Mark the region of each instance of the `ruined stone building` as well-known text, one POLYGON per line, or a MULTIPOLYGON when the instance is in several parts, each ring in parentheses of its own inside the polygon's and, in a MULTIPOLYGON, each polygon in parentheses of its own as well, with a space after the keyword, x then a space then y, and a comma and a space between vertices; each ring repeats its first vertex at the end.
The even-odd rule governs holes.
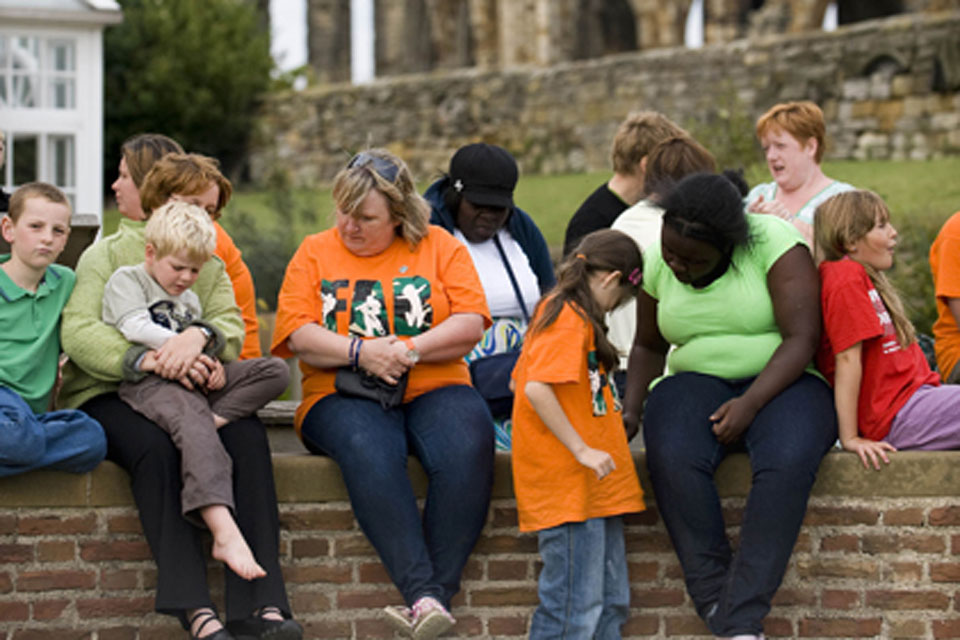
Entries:
MULTIPOLYGON (((541 66, 600 57, 608 54, 683 45, 684 26, 694 0, 374 0, 376 73, 379 77, 444 69, 464 68, 499 69, 526 65, 541 66)), ((755 35, 794 33, 820 28, 830 0, 704 0, 704 43, 717 44, 755 35)), ((308 0, 309 61, 320 83, 350 80, 350 0, 308 0)), ((960 0, 840 0, 837 4, 839 25, 906 12, 934 12, 960 8, 960 0)))

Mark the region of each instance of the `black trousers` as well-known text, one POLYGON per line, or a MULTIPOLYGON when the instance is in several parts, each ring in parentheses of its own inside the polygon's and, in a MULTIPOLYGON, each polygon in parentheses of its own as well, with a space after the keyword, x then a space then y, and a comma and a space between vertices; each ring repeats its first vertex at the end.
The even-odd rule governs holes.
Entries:
MULTIPOLYGON (((80 408, 101 423, 107 436, 107 457, 130 473, 132 490, 144 532, 158 568, 155 608, 158 612, 177 616, 185 623, 185 610, 213 606, 207 582, 207 562, 202 543, 204 533, 182 516, 180 454, 167 433, 127 405, 113 392, 89 400, 80 408)), ((217 431, 233 463, 233 485, 236 507, 234 515, 239 527, 258 562, 267 572, 266 577, 251 581, 244 580, 225 567, 226 620, 243 619, 262 606, 278 606, 288 618, 290 611, 278 558, 279 522, 271 458, 265 428, 258 418, 252 416, 231 422, 217 431)))

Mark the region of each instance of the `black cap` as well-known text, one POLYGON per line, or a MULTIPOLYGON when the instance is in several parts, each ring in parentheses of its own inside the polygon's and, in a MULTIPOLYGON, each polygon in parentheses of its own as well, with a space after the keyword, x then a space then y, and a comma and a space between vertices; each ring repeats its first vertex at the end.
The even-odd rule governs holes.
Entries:
POLYGON ((516 162, 509 152, 499 146, 482 143, 474 143, 460 148, 451 159, 449 172, 452 187, 473 205, 509 208, 513 207, 512 194, 518 179, 518 168, 516 162))

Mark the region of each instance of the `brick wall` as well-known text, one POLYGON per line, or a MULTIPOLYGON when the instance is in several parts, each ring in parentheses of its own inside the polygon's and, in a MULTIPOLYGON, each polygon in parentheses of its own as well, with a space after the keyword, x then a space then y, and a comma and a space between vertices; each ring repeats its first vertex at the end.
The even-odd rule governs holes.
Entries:
MULTIPOLYGON (((768 637, 887 638, 960 638, 960 452, 896 454, 893 465, 879 473, 863 470, 853 455, 832 452, 824 461, 801 535, 766 628, 768 637)), ((152 613, 152 591, 157 577, 133 507, 123 471, 106 462, 93 473, 81 477, 45 471, 0 481, 0 638, 20 640, 46 639, 149 640, 186 637, 169 618, 152 613)), ((281 554, 292 607, 312 638, 386 638, 392 635, 376 615, 381 606, 401 601, 353 519, 338 472, 329 460, 306 455, 277 454, 274 466, 281 503, 281 554)), ((507 455, 497 460, 494 499, 484 534, 465 572, 462 592, 455 601, 456 637, 523 638, 535 602, 538 565, 535 536, 517 534, 507 455)), ((633 610, 624 635, 631 638, 705 638, 710 636, 691 608, 670 543, 654 506, 646 513, 628 518, 627 543, 633 610)), ((735 538, 749 482, 749 468, 745 456, 733 456, 717 473, 731 535, 735 538)), ((416 463, 410 472, 421 494, 426 481, 416 463)), ((211 564, 211 583, 220 585, 222 570, 211 564)))

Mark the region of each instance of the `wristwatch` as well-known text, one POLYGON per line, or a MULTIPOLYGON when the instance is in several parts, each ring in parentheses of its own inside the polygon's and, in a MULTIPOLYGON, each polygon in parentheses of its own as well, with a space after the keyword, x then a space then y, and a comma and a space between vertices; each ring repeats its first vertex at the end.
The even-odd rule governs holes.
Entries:
POLYGON ((414 348, 413 343, 411 339, 403 341, 408 349, 406 355, 409 359, 416 363, 420 360, 420 354, 418 350, 414 348))
POLYGON ((205 347, 211 343, 215 338, 215 334, 213 330, 206 326, 197 324, 199 325, 193 325, 199 328, 206 338, 205 343, 205 347))

